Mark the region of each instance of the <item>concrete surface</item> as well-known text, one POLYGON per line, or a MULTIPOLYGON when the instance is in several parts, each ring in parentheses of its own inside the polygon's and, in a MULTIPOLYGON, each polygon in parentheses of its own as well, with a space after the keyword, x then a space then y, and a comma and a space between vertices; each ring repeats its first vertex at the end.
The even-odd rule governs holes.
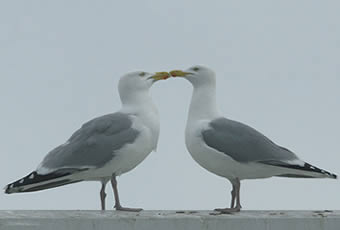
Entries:
POLYGON ((267 230, 273 229, 278 230, 340 230, 340 211, 330 211, 326 210, 322 211, 245 211, 235 214, 221 214, 211 211, 144 211, 140 213, 134 213, 111 211, 61 211, 27 211, 0 211, 0 230, 7 230, 22 229, 29 230, 33 229, 38 230, 72 229, 91 230, 102 230, 106 229, 125 230, 135 229, 142 230, 164 230, 173 229, 178 230, 182 229, 191 230, 212 229, 217 230, 222 229, 245 230, 256 229, 267 230))

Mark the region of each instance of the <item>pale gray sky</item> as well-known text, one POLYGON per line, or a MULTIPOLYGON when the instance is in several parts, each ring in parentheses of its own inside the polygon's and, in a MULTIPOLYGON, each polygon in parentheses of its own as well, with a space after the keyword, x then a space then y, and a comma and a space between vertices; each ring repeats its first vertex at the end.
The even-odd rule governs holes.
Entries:
MULTIPOLYGON (((288 147, 306 161, 333 172, 339 174, 340 108, 340 3, 335 1, 268 1, 186 1, 180 0, 162 1, 0 1, 0 106, 1 110, 0 129, 1 149, 0 182, 2 186, 30 173, 38 164, 49 150, 62 143, 83 123, 95 117, 118 110, 120 105, 117 89, 118 78, 124 73, 135 70, 154 71, 165 71, 201 64, 211 67, 217 74, 218 104, 225 116, 251 125, 279 144, 288 147)), ((213 175, 197 165, 191 158, 184 145, 184 130, 192 88, 188 82, 180 79, 171 79, 154 85, 152 93, 161 115, 161 133, 158 152, 152 154, 134 170, 118 179, 122 205, 149 209, 210 209, 229 205, 231 186, 227 180, 213 175)), ((244 209, 340 209, 339 191, 340 185, 338 180, 272 178, 259 180, 244 181, 241 188, 241 197, 244 209)), ((0 194, 0 209, 100 209, 99 194, 100 184, 96 182, 84 182, 41 192, 9 195, 0 194)), ((112 207, 113 201, 111 188, 107 187, 107 207, 112 207)))

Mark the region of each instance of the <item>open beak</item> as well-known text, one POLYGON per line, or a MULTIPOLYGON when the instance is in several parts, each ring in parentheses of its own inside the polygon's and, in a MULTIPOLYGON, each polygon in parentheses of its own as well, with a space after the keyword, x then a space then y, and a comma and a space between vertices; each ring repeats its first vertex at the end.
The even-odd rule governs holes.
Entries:
POLYGON ((181 70, 174 70, 169 72, 172 77, 187 77, 185 76, 192 74, 189 72, 185 72, 181 70))
POLYGON ((170 77, 171 77, 169 73, 167 72, 156 72, 155 74, 148 78, 155 80, 154 81, 154 82, 157 81, 161 80, 165 80, 170 77))

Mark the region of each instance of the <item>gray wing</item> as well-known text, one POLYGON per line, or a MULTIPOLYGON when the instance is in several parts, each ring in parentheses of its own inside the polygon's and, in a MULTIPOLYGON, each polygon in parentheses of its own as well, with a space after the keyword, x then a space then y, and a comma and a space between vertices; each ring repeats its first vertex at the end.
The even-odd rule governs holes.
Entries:
POLYGON ((203 139, 207 145, 231 157, 236 161, 245 163, 252 162, 260 162, 264 163, 281 162, 298 159, 294 153, 285 148, 278 146, 262 134, 254 129, 244 124, 224 118, 219 118, 210 122, 210 127, 206 130, 202 131, 202 135, 203 139))
POLYGON ((114 152, 118 150, 128 143, 132 143, 137 138, 139 131, 132 128, 132 121, 127 114, 119 113, 115 113, 102 116, 94 119, 86 123, 78 130, 73 134, 65 144, 61 145, 49 152, 42 162, 40 166, 51 169, 66 168, 80 168, 88 166, 91 167, 100 167, 109 161, 114 157, 114 152))

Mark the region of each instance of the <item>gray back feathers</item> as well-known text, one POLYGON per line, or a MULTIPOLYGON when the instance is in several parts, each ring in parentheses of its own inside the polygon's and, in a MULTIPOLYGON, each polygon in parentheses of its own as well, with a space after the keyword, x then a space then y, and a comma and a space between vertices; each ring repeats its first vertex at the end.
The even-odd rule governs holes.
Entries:
POLYGON ((272 141, 256 130, 244 124, 224 118, 218 118, 210 122, 210 128, 202 132, 203 139, 208 146, 226 154, 239 162, 257 162, 271 160, 284 161, 297 159, 296 155, 287 149, 281 147, 272 142, 272 141))
POLYGON ((118 150, 128 143, 132 143, 138 136, 139 132, 131 127, 133 123, 127 114, 119 113, 115 113, 102 116, 94 119, 84 124, 80 129, 75 132, 65 144, 59 146, 47 154, 47 155, 43 160, 41 166, 52 169, 64 167, 82 167, 86 166, 95 167, 99 167, 111 160, 114 156, 114 152, 118 150))

